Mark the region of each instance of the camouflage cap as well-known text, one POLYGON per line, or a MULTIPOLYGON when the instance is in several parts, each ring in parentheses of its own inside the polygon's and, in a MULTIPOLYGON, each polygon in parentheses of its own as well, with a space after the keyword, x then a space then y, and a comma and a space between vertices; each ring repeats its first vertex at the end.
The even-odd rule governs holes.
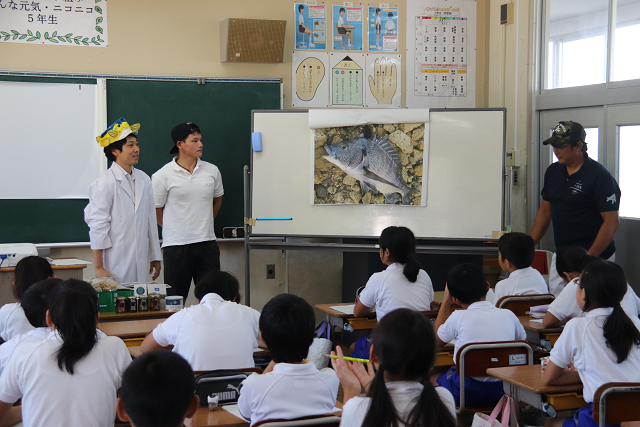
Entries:
POLYGON ((551 145, 557 148, 563 148, 570 144, 575 145, 580 141, 585 142, 586 133, 582 125, 576 122, 568 121, 560 121, 554 128, 552 136, 544 141, 543 142, 544 145, 551 145))

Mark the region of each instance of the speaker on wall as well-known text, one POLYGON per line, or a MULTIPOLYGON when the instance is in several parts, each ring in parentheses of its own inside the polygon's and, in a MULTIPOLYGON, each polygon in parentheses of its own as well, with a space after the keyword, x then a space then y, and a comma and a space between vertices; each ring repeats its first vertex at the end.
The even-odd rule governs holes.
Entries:
POLYGON ((229 18, 220 22, 220 39, 221 43, 220 58, 221 62, 246 62, 269 63, 284 63, 284 57, 286 21, 280 20, 246 19, 229 18))

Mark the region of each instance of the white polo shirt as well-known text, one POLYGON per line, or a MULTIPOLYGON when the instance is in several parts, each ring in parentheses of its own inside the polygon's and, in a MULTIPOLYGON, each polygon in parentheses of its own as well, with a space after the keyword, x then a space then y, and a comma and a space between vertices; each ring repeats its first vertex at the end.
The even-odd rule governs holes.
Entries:
MULTIPOLYGON (((421 383, 412 381, 398 381, 385 383, 400 419, 404 421, 408 420, 411 411, 414 407, 424 387, 421 383)), ((350 427, 361 427, 370 406, 371 398, 367 397, 353 397, 344 405, 341 417, 341 421, 342 425, 350 427)), ((442 387, 434 387, 444 405, 449 411, 454 419, 456 419, 456 411, 454 399, 450 391, 442 387)))
POLYGON ((242 416, 250 420, 252 425, 262 420, 269 419, 289 419, 331 413, 335 405, 339 386, 339 380, 335 372, 329 368, 318 370, 313 363, 299 364, 277 363, 274 367, 273 371, 262 375, 254 373, 243 381, 238 402, 239 409, 242 416))
POLYGON ((438 328, 437 335, 443 342, 450 342, 455 340, 454 351, 454 361, 460 348, 469 343, 521 340, 526 339, 526 334, 522 325, 514 313, 509 310, 496 308, 490 301, 479 301, 472 304, 465 310, 454 310, 445 323, 438 328))
POLYGON ((91 351, 74 365, 74 376, 58 368, 55 355, 62 343, 58 333, 53 330, 45 341, 22 344, 17 348, 0 378, 0 402, 13 403, 22 398, 22 412, 24 425, 28 427, 74 425, 80 425, 90 427, 113 427, 116 410, 116 393, 121 384, 122 374, 132 360, 125 344, 120 338, 109 336, 100 337, 91 351))
MULTIPOLYGON (((581 317, 585 314, 578 304, 576 297, 576 291, 578 287, 577 278, 567 284, 553 302, 548 306, 548 312, 550 313, 560 321, 570 318, 581 317)), ((627 291, 621 302, 621 306, 628 316, 637 318, 640 313, 640 300, 631 287, 627 283, 627 291)))
POLYGON ((533 266, 513 271, 508 278, 500 281, 496 284, 494 301, 497 307, 498 300, 505 296, 522 295, 545 294, 549 292, 548 287, 542 275, 533 266))
POLYGON ((16 302, 17 303, 10 303, 3 305, 0 309, 0 336, 5 342, 20 334, 28 332, 35 329, 29 322, 26 317, 23 309, 20 303, 16 302))
POLYGON ((257 347, 257 340, 259 336, 259 312, 250 307, 225 300, 217 294, 209 293, 204 296, 198 305, 187 307, 172 315, 153 330, 153 337, 158 344, 162 346, 174 345, 173 351, 184 357, 191 365, 194 371, 202 371, 220 369, 234 369, 254 367, 253 349, 257 347))
POLYGON ((387 267, 384 271, 373 274, 360 294, 360 302, 368 307, 376 306, 376 317, 378 322, 389 312, 399 308, 408 308, 417 311, 427 311, 431 309, 430 305, 434 298, 434 293, 432 283, 430 278, 424 270, 420 270, 416 282, 412 283, 403 275, 404 264, 394 263, 387 267))
POLYGON ((175 158, 152 175, 152 181, 156 208, 163 208, 162 247, 181 245, 216 240, 214 232, 213 199, 224 195, 221 175, 216 165, 197 159, 196 166, 192 174, 177 164, 175 158))
MULTIPOLYGON (((572 361, 579 374, 583 384, 583 396, 587 403, 593 402, 594 392, 602 385, 609 382, 640 382, 640 350, 639 346, 633 346, 626 360, 618 365, 615 353, 607 347, 606 340, 603 334, 603 326, 605 321, 612 312, 612 307, 590 310, 584 317, 574 318, 568 322, 550 353, 550 361, 560 368, 566 368, 572 361)), ((640 319, 636 316, 630 319, 640 331, 640 319)))

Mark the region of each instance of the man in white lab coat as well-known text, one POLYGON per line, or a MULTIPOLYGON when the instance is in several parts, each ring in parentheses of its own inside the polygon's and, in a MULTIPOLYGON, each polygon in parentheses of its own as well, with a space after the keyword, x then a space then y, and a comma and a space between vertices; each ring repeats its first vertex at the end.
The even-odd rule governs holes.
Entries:
POLYGON ((153 190, 150 178, 143 172, 132 167, 138 163, 139 151, 137 135, 140 124, 130 125, 121 117, 96 139, 104 149, 106 157, 113 162, 110 168, 89 186, 89 203, 85 209, 85 221, 90 229, 90 240, 95 266, 95 277, 112 277, 117 283, 147 282, 148 275, 153 273, 152 280, 156 279, 160 273, 162 256, 160 248, 156 223, 153 190))

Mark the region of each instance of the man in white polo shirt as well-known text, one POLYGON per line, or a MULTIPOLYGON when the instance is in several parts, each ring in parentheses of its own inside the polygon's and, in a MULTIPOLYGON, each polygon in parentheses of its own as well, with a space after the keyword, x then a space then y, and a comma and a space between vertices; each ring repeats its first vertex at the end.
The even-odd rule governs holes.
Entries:
POLYGON ((175 144, 169 153, 179 155, 152 175, 157 221, 162 226, 164 273, 165 282, 172 287, 168 289, 168 295, 181 295, 186 301, 192 279, 196 283, 209 271, 220 270, 219 251, 214 232, 214 219, 220 209, 224 192, 220 172, 214 164, 199 160, 203 152, 202 136, 199 127, 192 123, 180 123, 170 133, 175 144))

